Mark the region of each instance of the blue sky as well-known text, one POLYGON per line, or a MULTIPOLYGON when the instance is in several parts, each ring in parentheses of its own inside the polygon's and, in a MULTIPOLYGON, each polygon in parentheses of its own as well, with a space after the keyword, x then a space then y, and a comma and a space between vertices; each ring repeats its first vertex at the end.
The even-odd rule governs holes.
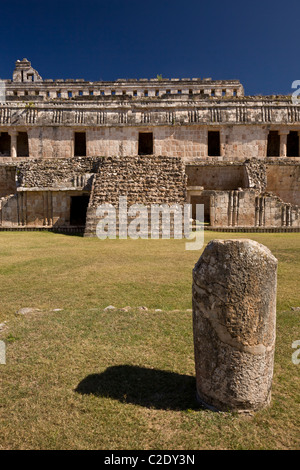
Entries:
POLYGON ((0 79, 11 78, 15 61, 26 57, 44 78, 83 78, 90 81, 103 80, 114 80, 118 78, 154 78, 159 74, 167 78, 177 78, 210 77, 214 79, 239 79, 244 85, 246 94, 291 94, 291 82, 300 79, 299 47, 300 43, 300 0, 288 0, 284 2, 276 0, 228 1, 151 0, 147 2, 139 0, 84 0, 0 0, 1 47, 0 52, 0 79))

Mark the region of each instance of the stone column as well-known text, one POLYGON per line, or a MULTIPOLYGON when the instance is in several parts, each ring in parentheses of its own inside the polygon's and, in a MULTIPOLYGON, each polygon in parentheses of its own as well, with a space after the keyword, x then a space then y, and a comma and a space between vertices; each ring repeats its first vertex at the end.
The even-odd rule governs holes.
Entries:
POLYGON ((287 130, 281 130, 280 132, 279 130, 280 138, 280 157, 286 157, 287 155, 287 136, 289 133, 289 131, 287 130))
POLYGON ((276 304, 277 261, 268 248, 254 241, 247 239, 213 240, 208 244, 193 271, 193 324, 197 393, 199 402, 214 410, 246 412, 253 411, 263 408, 270 404, 275 342, 276 304))
POLYGON ((18 132, 15 130, 11 130, 10 129, 9 134, 11 137, 11 146, 10 155, 12 158, 16 158, 17 156, 17 138, 18 132))
POLYGON ((226 138, 226 133, 225 129, 221 128, 220 131, 220 156, 224 157, 225 156, 226 138))

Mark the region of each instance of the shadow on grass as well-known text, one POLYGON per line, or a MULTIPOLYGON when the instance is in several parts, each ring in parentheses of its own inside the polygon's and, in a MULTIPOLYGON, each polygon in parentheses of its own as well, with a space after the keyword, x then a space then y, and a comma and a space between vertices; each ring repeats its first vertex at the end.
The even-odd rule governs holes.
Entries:
POLYGON ((74 391, 83 395, 93 395, 99 397, 106 397, 112 398, 124 403, 129 403, 151 408, 169 410, 176 410, 199 409, 200 407, 196 399, 196 385, 194 377, 161 370, 152 369, 128 365, 111 366, 100 374, 93 374, 89 375, 80 382, 74 391))

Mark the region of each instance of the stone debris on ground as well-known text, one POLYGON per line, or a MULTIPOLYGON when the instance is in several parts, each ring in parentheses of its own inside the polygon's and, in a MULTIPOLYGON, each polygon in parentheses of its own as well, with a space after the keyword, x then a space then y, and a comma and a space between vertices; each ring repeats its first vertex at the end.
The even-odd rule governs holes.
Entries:
POLYGON ((25 307, 23 308, 22 308, 16 311, 16 315, 25 315, 37 312, 40 312, 40 309, 34 308, 25 307))

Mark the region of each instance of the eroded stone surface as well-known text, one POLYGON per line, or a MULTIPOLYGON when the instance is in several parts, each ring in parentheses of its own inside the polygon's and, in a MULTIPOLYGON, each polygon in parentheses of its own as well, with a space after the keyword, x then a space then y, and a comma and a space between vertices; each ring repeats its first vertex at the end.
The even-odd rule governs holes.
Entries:
POLYGON ((197 392, 200 401, 219 410, 234 410, 238 411, 257 410, 269 404, 271 396, 275 342, 276 304, 276 285, 277 261, 268 248, 252 240, 213 240, 208 244, 193 271, 193 318, 197 392))

